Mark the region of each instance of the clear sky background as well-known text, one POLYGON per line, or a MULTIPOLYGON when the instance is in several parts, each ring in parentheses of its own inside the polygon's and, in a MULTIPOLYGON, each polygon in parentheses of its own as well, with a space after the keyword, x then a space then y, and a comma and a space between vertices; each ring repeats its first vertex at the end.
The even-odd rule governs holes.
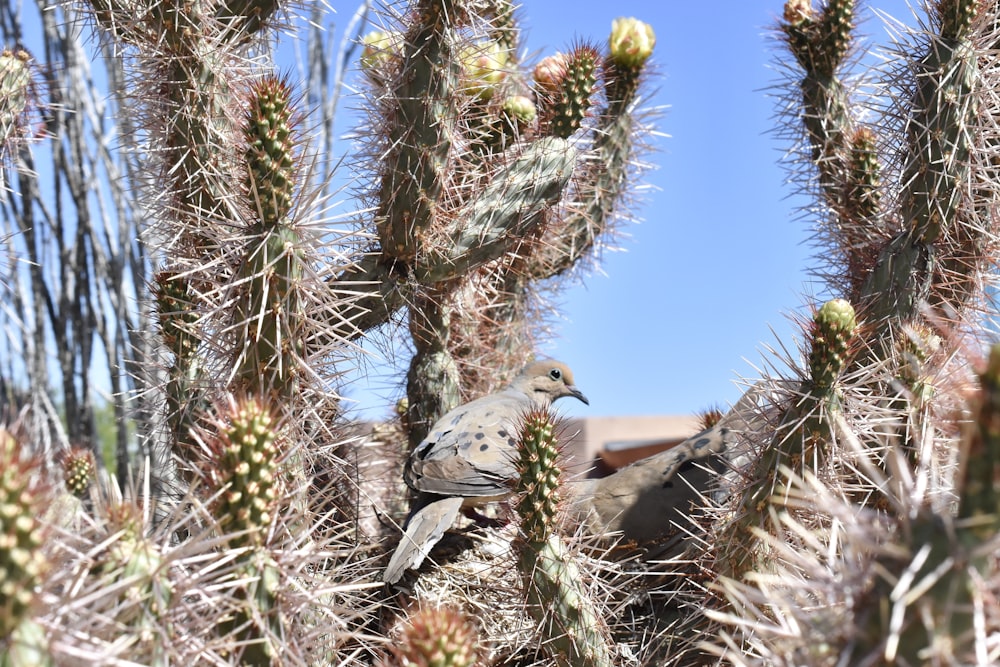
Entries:
MULTIPOLYGON (((797 349, 800 332, 788 315, 807 312, 810 299, 820 288, 810 277, 815 249, 810 244, 812 218, 799 215, 808 198, 797 196, 780 161, 789 144, 773 134, 778 103, 770 89, 781 77, 773 65, 778 54, 787 61, 773 30, 783 9, 782 0, 725 0, 709 3, 697 2, 620 0, 616 2, 524 0, 522 14, 526 31, 522 41, 530 51, 547 55, 582 38, 605 42, 613 17, 633 16, 653 25, 657 38, 648 106, 666 107, 657 128, 669 137, 653 138, 656 151, 646 157, 657 166, 644 179, 653 187, 636 213, 642 222, 623 228, 622 252, 604 253, 601 274, 592 274, 562 294, 562 320, 556 323, 554 338, 540 351, 569 363, 591 406, 572 401, 559 402, 563 414, 583 416, 663 414, 684 414, 734 402, 741 395, 737 379, 760 376, 755 367, 774 357, 765 351, 766 346, 797 349)), ((916 23, 904 0, 874 0, 861 8, 861 30, 871 44, 889 44, 889 35, 875 7, 912 26, 916 23)), ((402 373, 393 378, 368 377, 375 393, 356 394, 366 415, 387 416, 402 373)))

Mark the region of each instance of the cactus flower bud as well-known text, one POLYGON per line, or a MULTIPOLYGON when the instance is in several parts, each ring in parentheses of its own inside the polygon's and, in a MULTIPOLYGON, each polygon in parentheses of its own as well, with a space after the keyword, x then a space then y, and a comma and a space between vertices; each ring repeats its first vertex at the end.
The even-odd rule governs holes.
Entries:
POLYGON ((360 63, 363 70, 370 73, 384 66, 391 58, 393 54, 394 35, 383 31, 375 30, 366 34, 362 39, 363 50, 360 59, 360 63))
POLYGON ((0 146, 26 134, 26 112, 32 99, 33 82, 31 66, 32 60, 31 55, 22 48, 0 50, 0 146))
POLYGON ((812 347, 809 362, 813 383, 819 387, 831 387, 847 362, 851 343, 857 327, 855 311, 849 302, 843 299, 834 299, 824 304, 814 315, 812 338, 812 347))
POLYGON ((634 18, 616 18, 612 24, 612 29, 609 41, 610 51, 610 58, 618 67, 631 68, 641 67, 651 55, 655 44, 655 35, 651 26, 634 18))
POLYGON ((527 125, 534 121, 537 115, 537 111, 535 105, 531 99, 527 97, 518 95, 509 97, 503 101, 503 111, 507 116, 520 125, 527 125))
POLYGON ((489 42, 485 44, 473 45, 462 51, 461 59, 468 81, 466 89, 469 93, 483 99, 490 99, 498 85, 506 79, 507 75, 508 54, 497 42, 489 42))
POLYGON ((787 0, 784 9, 784 19, 787 24, 795 26, 800 25, 813 17, 812 0, 787 0))
POLYGON ((541 90, 549 92, 558 91, 566 74, 569 58, 567 54, 560 52, 550 56, 546 57, 535 66, 533 73, 533 77, 535 82, 541 90))

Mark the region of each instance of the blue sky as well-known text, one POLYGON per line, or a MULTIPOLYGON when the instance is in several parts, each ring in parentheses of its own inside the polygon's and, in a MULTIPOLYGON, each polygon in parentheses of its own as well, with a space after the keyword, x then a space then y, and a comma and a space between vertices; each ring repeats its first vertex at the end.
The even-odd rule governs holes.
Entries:
MULTIPOLYGON (((779 161, 788 145, 772 134, 778 102, 767 91, 780 77, 772 65, 779 48, 772 29, 784 6, 780 0, 725 0, 713 3, 623 0, 615 2, 525 0, 523 8, 526 47, 547 55, 584 37, 604 42, 616 16, 635 16, 653 25, 657 35, 650 105, 667 107, 657 126, 667 137, 654 139, 655 152, 647 157, 658 166, 644 180, 655 188, 636 212, 642 223, 626 227, 619 244, 625 251, 603 254, 603 275, 593 274, 564 292, 555 337, 540 351, 570 364, 591 405, 566 400, 559 404, 563 414, 583 416, 692 413, 739 398, 738 377, 758 377, 755 367, 774 356, 764 352, 765 346, 797 349, 798 331, 788 314, 808 312, 807 303, 819 288, 809 279, 814 249, 809 244, 811 219, 802 219, 798 210, 809 201, 797 195, 779 161)), ((888 44, 888 33, 869 5, 913 25, 912 14, 903 0, 866 3, 861 10, 862 30, 871 43, 888 44)), ((386 379, 383 393, 359 398, 371 416, 388 414, 388 404, 380 404, 396 380, 386 379)))

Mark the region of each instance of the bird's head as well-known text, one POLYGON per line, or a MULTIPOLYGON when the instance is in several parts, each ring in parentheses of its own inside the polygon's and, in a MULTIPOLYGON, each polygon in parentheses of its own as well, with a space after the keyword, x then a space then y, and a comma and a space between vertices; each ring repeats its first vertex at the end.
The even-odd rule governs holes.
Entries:
POLYGON ((511 386, 530 396, 535 401, 547 404, 563 397, 570 396, 578 399, 589 406, 589 401, 583 393, 575 386, 572 372, 566 364, 552 360, 543 360, 530 363, 514 380, 511 386))

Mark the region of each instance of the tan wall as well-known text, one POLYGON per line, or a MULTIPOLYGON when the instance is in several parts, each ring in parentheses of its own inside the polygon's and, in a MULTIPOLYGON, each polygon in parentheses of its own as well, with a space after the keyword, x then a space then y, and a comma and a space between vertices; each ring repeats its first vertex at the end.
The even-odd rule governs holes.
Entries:
POLYGON ((595 417, 569 420, 565 431, 567 453, 577 465, 586 466, 598 459, 610 469, 614 469, 663 450, 677 444, 700 430, 697 418, 692 416, 672 416, 625 416, 595 417))

